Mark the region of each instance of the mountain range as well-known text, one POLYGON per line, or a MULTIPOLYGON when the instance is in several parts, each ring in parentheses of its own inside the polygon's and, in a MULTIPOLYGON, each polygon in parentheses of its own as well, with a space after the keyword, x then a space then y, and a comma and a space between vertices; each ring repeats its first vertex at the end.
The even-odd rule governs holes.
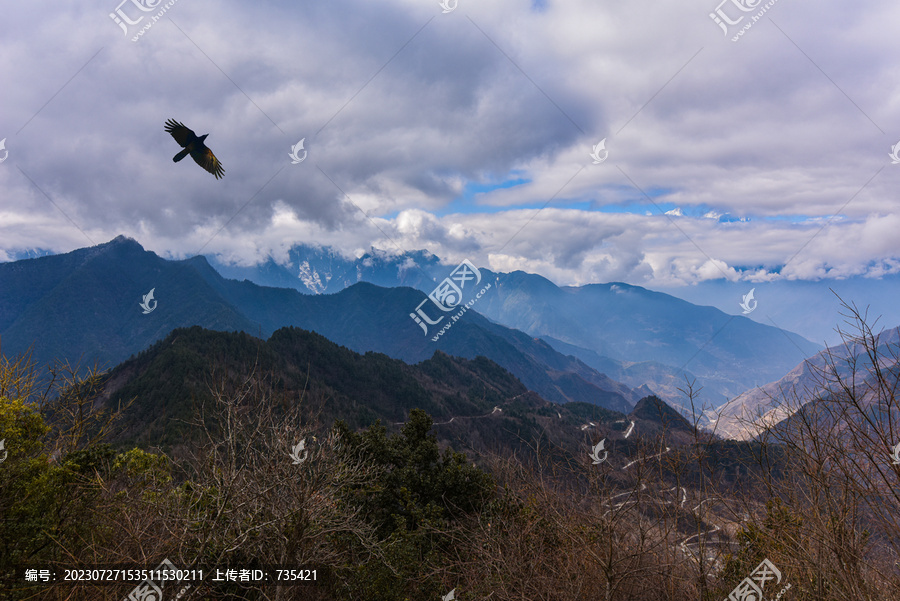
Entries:
POLYGON ((313 330, 357 352, 377 351, 413 364, 430 358, 438 351, 465 358, 488 357, 514 374, 530 389, 552 402, 582 401, 626 412, 650 389, 632 388, 613 380, 571 356, 561 354, 542 341, 494 323, 472 311, 434 344, 408 316, 426 297, 412 288, 383 288, 362 282, 333 295, 309 296, 290 289, 268 287, 222 278, 202 256, 182 261, 167 261, 144 249, 134 240, 120 237, 108 243, 64 254, 0 264, 0 350, 9 357, 31 349, 33 359, 41 365, 58 359, 110 368, 168 335, 175 328, 197 325, 219 331, 243 331, 263 338, 288 325, 313 330), (155 294, 151 312, 143 312, 140 301, 152 289, 155 294))
MULTIPOLYGON (((837 329, 845 326, 845 312, 841 301, 854 304, 889 326, 900 323, 900 306, 895 302, 900 287, 900 274, 887 271, 879 277, 853 276, 836 279, 823 278, 816 280, 786 279, 763 282, 731 281, 715 279, 679 286, 652 285, 647 288, 699 305, 716 307, 726 314, 738 314, 742 297, 752 289, 758 305, 752 312, 743 314, 749 319, 789 330, 821 345, 834 346, 842 341, 837 329)), ((282 259, 276 260, 270 256, 258 264, 244 265, 232 258, 211 254, 206 256, 212 266, 226 278, 251 281, 266 286, 294 288, 304 293, 318 294, 338 291, 361 280, 387 287, 405 285, 429 291, 442 268, 439 258, 426 251, 413 251, 395 255, 373 249, 358 258, 348 259, 331 248, 299 244, 290 248, 282 259)), ((8 260, 13 261, 56 254, 46 249, 34 248, 6 254, 8 260)))
MULTIPOLYGON (((128 405, 120 421, 116 440, 124 444, 171 447, 185 443, 192 435, 190 423, 201 407, 212 411, 213 388, 235 394, 247 382, 280 409, 301 405, 311 425, 328 426, 336 419, 342 419, 353 429, 370 426, 378 419, 393 431, 407 419, 410 409, 422 409, 434 418, 436 433, 444 443, 467 446, 478 451, 499 450, 527 452, 527 441, 545 439, 573 453, 585 450, 588 441, 601 435, 624 444, 626 415, 585 402, 551 403, 526 388, 518 379, 488 358, 465 359, 436 352, 433 357, 413 366, 379 353, 360 354, 332 342, 318 334, 294 327, 281 328, 264 341, 243 332, 218 332, 195 326, 173 330, 167 337, 115 367, 105 378, 101 402, 111 408, 128 405)), ((658 398, 649 396, 635 404, 631 430, 650 436, 660 433, 671 440, 687 440, 692 429, 685 420, 658 398)))
MULTIPOLYGON (((687 381, 697 380, 695 404, 716 407, 747 390, 778 379, 799 362, 824 348, 791 332, 725 313, 713 307, 695 305, 670 295, 622 283, 593 284, 577 287, 560 287, 543 277, 519 271, 506 274, 479 268, 483 279, 494 283, 493 293, 478 301, 477 311, 491 320, 543 340, 559 352, 576 357, 591 367, 631 387, 646 385, 667 402, 689 411, 683 390, 687 381)), ((263 285, 288 285, 308 295, 333 292, 363 280, 383 286, 413 286, 429 294, 455 267, 441 264, 435 256, 423 251, 392 254, 374 250, 355 259, 346 259, 333 249, 298 245, 291 248, 286 262, 279 263, 270 258, 256 266, 236 267, 213 256, 208 259, 225 277, 241 277, 263 285)))
MULTIPOLYGON (((349 262, 327 249, 295 248, 291 260, 298 266, 293 288, 274 287, 222 277, 202 255, 177 262, 163 259, 122 235, 109 243, 61 254, 0 264, 0 351, 11 356, 30 348, 39 364, 58 359, 111 367, 168 335, 175 328, 197 325, 219 331, 243 331, 264 339, 286 325, 308 329, 357 352, 377 351, 413 364, 430 358, 438 351, 463 358, 488 357, 520 379, 530 389, 551 402, 586 402, 627 413, 639 399, 653 393, 685 412, 685 397, 678 389, 695 378, 696 406, 715 407, 755 386, 776 380, 820 347, 794 334, 635 286, 618 283, 561 288, 542 277, 522 272, 499 274, 483 268, 478 271, 484 295, 476 299, 465 293, 464 315, 445 316, 439 326, 427 326, 414 321, 416 309, 425 303, 435 320, 440 313, 422 292, 432 292, 453 270, 425 252, 394 256, 377 252, 349 262), (151 289, 155 293, 151 312, 139 304, 151 289), (437 327, 452 327, 437 337, 437 327)), ((268 283, 286 283, 286 267, 267 264, 268 283)))

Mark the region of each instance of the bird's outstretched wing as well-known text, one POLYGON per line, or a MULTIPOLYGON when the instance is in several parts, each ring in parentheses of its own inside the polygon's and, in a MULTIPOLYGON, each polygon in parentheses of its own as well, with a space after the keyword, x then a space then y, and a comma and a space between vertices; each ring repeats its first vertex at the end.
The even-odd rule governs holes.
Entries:
POLYGON ((201 149, 191 152, 191 155, 197 164, 212 174, 218 179, 224 176, 224 168, 209 148, 205 146, 201 149))
POLYGON ((173 119, 169 119, 166 123, 165 127, 165 131, 171 134, 172 136, 180 146, 185 147, 188 143, 196 138, 196 134, 191 129, 173 119))

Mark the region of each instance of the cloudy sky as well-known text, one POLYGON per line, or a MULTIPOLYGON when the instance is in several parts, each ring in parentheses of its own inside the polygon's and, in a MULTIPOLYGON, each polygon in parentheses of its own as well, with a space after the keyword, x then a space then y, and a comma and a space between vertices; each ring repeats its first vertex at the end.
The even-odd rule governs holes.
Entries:
POLYGON ((164 257, 181 258, 203 252, 246 264, 301 243, 331 245, 351 255, 373 247, 391 250, 427 249, 449 262, 466 258, 497 271, 524 269, 563 284, 616 281, 654 287, 681 285, 726 278, 751 285, 776 280, 877 276, 900 272, 900 211, 896 208, 900 169, 888 155, 900 138, 900 64, 893 49, 900 38, 900 4, 873 0, 863 7, 833 0, 779 0, 770 6, 758 0, 680 0, 637 2, 580 0, 447 0, 446 13, 437 0, 357 0, 240 2, 197 0, 90 0, 77 3, 5 2, 0 29, 0 134, 8 154, 0 166, 0 261, 34 249, 61 253, 127 235, 164 257), (219 181, 190 161, 171 162, 179 148, 162 126, 171 117, 202 134, 226 168, 219 181), (303 138, 305 160, 293 165, 288 152, 303 138))

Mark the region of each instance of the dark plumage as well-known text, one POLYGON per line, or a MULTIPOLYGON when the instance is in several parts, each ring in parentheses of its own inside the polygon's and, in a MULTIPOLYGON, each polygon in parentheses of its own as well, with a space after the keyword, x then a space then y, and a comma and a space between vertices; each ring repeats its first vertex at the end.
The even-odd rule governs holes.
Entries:
POLYGON ((173 162, 178 162, 190 154, 196 163, 212 174, 218 179, 224 176, 224 169, 213 153, 203 142, 209 134, 198 137, 190 128, 170 118, 166 123, 165 130, 185 149, 173 157, 173 162))

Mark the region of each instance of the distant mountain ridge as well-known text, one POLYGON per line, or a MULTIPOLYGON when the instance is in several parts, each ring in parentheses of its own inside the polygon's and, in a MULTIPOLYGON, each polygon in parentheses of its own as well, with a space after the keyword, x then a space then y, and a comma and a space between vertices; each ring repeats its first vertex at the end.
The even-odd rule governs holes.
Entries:
POLYGON ((119 237, 108 243, 68 253, 0 265, 0 350, 8 356, 22 353, 33 344, 34 358, 41 364, 57 359, 95 361, 111 367, 161 339, 175 328, 197 325, 220 331, 238 330, 263 338, 288 325, 315 331, 357 352, 378 351, 414 364, 432 357, 436 351, 471 359, 483 354, 508 370, 545 399, 560 403, 574 401, 588 402, 626 413, 647 389, 635 390, 553 349, 548 344, 485 319, 473 309, 434 344, 408 316, 425 299, 424 293, 408 288, 383 288, 362 282, 333 295, 305 296, 293 289, 262 287, 247 281, 239 282, 221 277, 203 257, 171 262, 143 249, 135 240, 119 237), (138 307, 142 297, 153 288, 158 305, 147 315, 138 307))
POLYGON ((764 283, 732 282, 721 280, 710 280, 679 288, 653 288, 659 291, 673 295, 692 303, 714 306, 726 312, 738 312, 742 296, 753 288, 758 307, 747 317, 756 321, 790 329, 817 343, 832 346, 839 344, 841 339, 836 329, 845 327, 845 313, 841 301, 866 309, 871 317, 880 317, 881 323, 889 326, 900 323, 900 305, 896 301, 900 285, 900 273, 886 272, 880 277, 850 276, 839 279, 803 280, 778 280, 764 283))
MULTIPOLYGON (((494 292, 478 302, 478 312, 495 322, 544 340, 559 352, 576 357, 593 368, 634 388, 645 384, 669 403, 688 411, 683 392, 687 381, 697 380, 695 405, 719 406, 747 390, 781 377, 801 360, 820 351, 823 347, 790 332, 727 313, 714 308, 694 305, 673 296, 622 283, 593 284, 577 287, 560 287, 540 276, 519 271, 505 274, 480 268, 483 277, 495 283, 494 292)), ((325 291, 333 292, 351 282, 367 281, 388 287, 408 285, 429 293, 452 271, 454 265, 442 265, 434 255, 421 251, 392 255, 376 250, 354 260, 342 258, 334 249, 297 245, 289 253, 291 265, 305 266, 295 274, 283 278, 307 293, 318 293, 318 287, 308 282, 328 281, 325 291), (336 275, 333 266, 338 265, 342 275, 336 275)), ((271 258, 264 269, 244 268, 243 276, 260 284, 269 281, 263 273, 272 262, 271 258)), ((212 264, 224 274, 231 272, 214 258, 212 264)), ((286 275, 291 273, 285 265, 280 267, 286 275)))
MULTIPOLYGON (((721 408, 707 412, 708 421, 715 426, 716 433, 721 436, 743 440, 753 439, 759 432, 762 424, 771 426, 790 419, 796 411, 806 404, 831 394, 836 385, 831 369, 835 368, 844 382, 856 382, 864 405, 874 401, 867 394, 870 362, 863 347, 858 342, 830 347, 800 363, 780 379, 746 391, 721 408), (850 366, 854 361, 858 372, 855 378, 850 366)), ((881 332, 878 336, 878 351, 883 361, 895 355, 900 341, 900 327, 881 332)), ((891 359, 881 366, 886 374, 897 368, 896 362, 891 359)))

